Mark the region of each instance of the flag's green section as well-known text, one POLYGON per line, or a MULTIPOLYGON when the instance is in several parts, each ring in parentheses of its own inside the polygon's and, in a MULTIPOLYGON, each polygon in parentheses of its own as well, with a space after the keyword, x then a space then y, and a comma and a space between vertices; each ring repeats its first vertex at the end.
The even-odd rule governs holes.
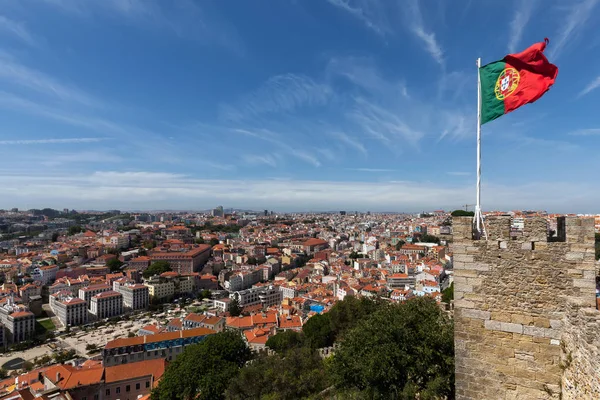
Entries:
POLYGON ((482 103, 481 108, 481 123, 482 125, 503 115, 505 111, 504 101, 497 99, 495 93, 495 87, 498 77, 502 72, 506 65, 504 61, 498 61, 486 65, 480 68, 481 94, 481 99, 482 103))

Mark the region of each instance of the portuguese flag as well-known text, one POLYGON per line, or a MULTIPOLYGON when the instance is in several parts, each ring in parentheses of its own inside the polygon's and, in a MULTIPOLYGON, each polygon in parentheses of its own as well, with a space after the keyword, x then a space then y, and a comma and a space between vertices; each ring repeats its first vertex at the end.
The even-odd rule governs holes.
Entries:
POLYGON ((547 37, 543 42, 537 43, 520 53, 507 55, 502 60, 490 63, 480 68, 481 100, 481 124, 487 123, 528 103, 532 103, 541 97, 554 83, 559 69, 549 62, 543 53, 548 41, 547 37))

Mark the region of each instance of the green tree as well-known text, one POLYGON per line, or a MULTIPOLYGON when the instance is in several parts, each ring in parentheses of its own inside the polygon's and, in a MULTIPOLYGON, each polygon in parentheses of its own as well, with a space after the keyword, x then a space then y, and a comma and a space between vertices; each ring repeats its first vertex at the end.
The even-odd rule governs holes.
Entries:
POLYGON ((22 365, 22 369, 29 372, 30 371, 34 368, 34 364, 33 363, 29 361, 24 361, 22 365))
POLYGON ((425 243, 435 243, 439 244, 440 243, 440 239, 434 235, 424 234, 420 237, 420 242, 425 243))
POLYGON ((312 316, 304 325, 302 330, 306 344, 310 347, 314 349, 332 346, 335 339, 335 334, 332 328, 330 313, 320 314, 312 316))
POLYGON ((235 296, 230 302, 229 307, 229 312, 231 316, 238 316, 242 313, 242 309, 238 300, 235 296))
POLYGON ((77 225, 72 225, 74 226, 69 227, 68 234, 71 235, 71 236, 82 232, 82 230, 81 226, 77 225))
POLYGON ((205 289, 201 291, 198 293, 197 299, 199 300, 202 300, 208 298, 210 299, 211 297, 211 291, 207 289, 205 289))
POLYGON ((0 368, 0 379, 3 379, 9 376, 8 371, 4 368, 0 368))
POLYGON ((442 301, 445 303, 450 304, 451 300, 455 299, 454 298, 454 282, 452 282, 450 286, 442 291, 442 301))
POLYGON ((461 216, 474 216, 474 212, 472 211, 458 210, 456 210, 452 212, 451 215, 456 217, 461 216))
POLYGON ((401 304, 383 305, 374 313, 358 322, 356 326, 346 333, 334 355, 329 369, 333 382, 338 388, 359 390, 367 399, 413 399, 417 396, 421 399, 454 398, 454 347, 452 322, 432 299, 418 298, 401 304))
POLYGON ((255 360, 248 366, 242 369, 237 377, 232 380, 226 392, 226 398, 230 400, 260 399, 279 400, 292 400, 306 398, 319 393, 329 386, 323 361, 316 351, 306 348, 294 348, 286 353, 272 356, 264 356, 255 360))
POLYGON ((171 267, 167 261, 157 261, 153 263, 145 270, 144 270, 142 274, 144 278, 148 278, 155 275, 159 275, 165 272, 172 271, 171 267))
POLYGON ((195 240, 196 244, 205 244, 205 240, 201 237, 199 238, 198 238, 195 240))
POLYGON ((250 258, 249 256, 247 263, 250 265, 258 265, 258 261, 256 257, 251 256, 250 258))
POLYGON ((187 346, 184 350, 167 368, 158 386, 151 394, 151 400, 215 400, 224 399, 224 393, 231 380, 237 376, 241 367, 249 360, 251 354, 240 334, 232 331, 210 335, 200 344, 187 346))
POLYGON ((219 240, 215 238, 211 238, 209 244, 214 247, 215 245, 219 244, 219 240))
POLYGON ((401 240, 397 241, 397 242, 395 246, 395 248, 397 251, 401 249, 404 245, 406 242, 402 240, 401 240))
POLYGON ((148 249, 148 250, 152 249, 156 247, 156 241, 152 240, 145 240, 142 244, 144 248, 148 249))
POLYGON ((59 237, 59 232, 55 232, 52 234, 51 241, 53 242, 57 242, 57 241, 59 237))
POLYGON ((106 265, 110 270, 112 272, 118 272, 120 271, 123 264, 118 258, 113 258, 115 259, 110 259, 106 264, 106 265))
POLYGON ((278 353, 282 354, 287 351, 294 348, 301 347, 303 344, 303 339, 302 334, 291 330, 280 332, 273 336, 268 339, 266 343, 266 346, 278 353))

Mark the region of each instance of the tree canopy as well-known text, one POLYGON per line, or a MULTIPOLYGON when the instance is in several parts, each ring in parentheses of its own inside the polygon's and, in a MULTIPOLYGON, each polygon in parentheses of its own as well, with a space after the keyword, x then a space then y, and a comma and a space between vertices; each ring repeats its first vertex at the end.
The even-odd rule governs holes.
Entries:
POLYGON ((107 261, 106 265, 110 270, 112 272, 116 272, 120 271, 121 267, 124 264, 118 258, 114 258, 107 261))
POLYGON ((323 361, 316 351, 308 348, 293 348, 285 353, 267 357, 263 356, 255 360, 248 366, 242 369, 239 375, 231 381, 226 393, 226 399, 231 400, 259 399, 280 400, 293 400, 307 398, 322 391, 328 387, 328 379, 323 361))
POLYGON ((144 270, 142 274, 144 278, 148 278, 155 275, 159 275, 165 272, 172 271, 172 269, 167 261, 157 261, 153 263, 145 270, 144 270))
POLYGON ((266 343, 266 346, 278 353, 283 353, 291 349, 303 346, 303 337, 301 333, 291 330, 287 330, 289 331, 280 332, 273 336, 268 339, 266 343))
POLYGON ((68 234, 70 235, 74 235, 82 232, 82 230, 81 226, 77 225, 72 225, 74 226, 69 227, 68 234))
POLYGON ((228 309, 231 316, 238 316, 241 314, 242 310, 239 301, 235 296, 230 302, 228 309))
POLYGON ((442 301, 445 303, 449 304, 452 299, 453 301, 454 297, 454 282, 452 282, 451 285, 442 291, 442 301))
POLYGON ((456 210, 451 213, 452 216, 474 216, 474 212, 472 211, 458 210, 456 210))
POLYGON ((362 320, 345 335, 333 357, 329 371, 336 387, 346 389, 355 389, 371 399, 391 399, 414 398, 418 392, 420 399, 454 398, 453 324, 432 299, 419 298, 397 305, 386 305, 362 320))
POLYGON ((187 346, 184 350, 167 368, 158 386, 151 394, 151 400, 215 400, 224 399, 224 393, 231 380, 238 375, 240 369, 250 357, 250 352, 239 332, 227 331, 208 336, 204 341, 198 344, 187 346))

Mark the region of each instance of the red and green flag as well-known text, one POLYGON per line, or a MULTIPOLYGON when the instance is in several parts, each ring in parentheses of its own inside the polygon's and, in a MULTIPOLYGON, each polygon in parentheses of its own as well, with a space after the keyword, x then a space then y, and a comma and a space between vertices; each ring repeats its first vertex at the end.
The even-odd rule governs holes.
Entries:
POLYGON ((490 63, 480 68, 481 100, 481 124, 487 123, 528 103, 532 103, 541 97, 554 83, 559 69, 549 62, 543 52, 549 40, 545 38, 544 42, 537 43, 520 53, 507 55, 502 60, 490 63))

